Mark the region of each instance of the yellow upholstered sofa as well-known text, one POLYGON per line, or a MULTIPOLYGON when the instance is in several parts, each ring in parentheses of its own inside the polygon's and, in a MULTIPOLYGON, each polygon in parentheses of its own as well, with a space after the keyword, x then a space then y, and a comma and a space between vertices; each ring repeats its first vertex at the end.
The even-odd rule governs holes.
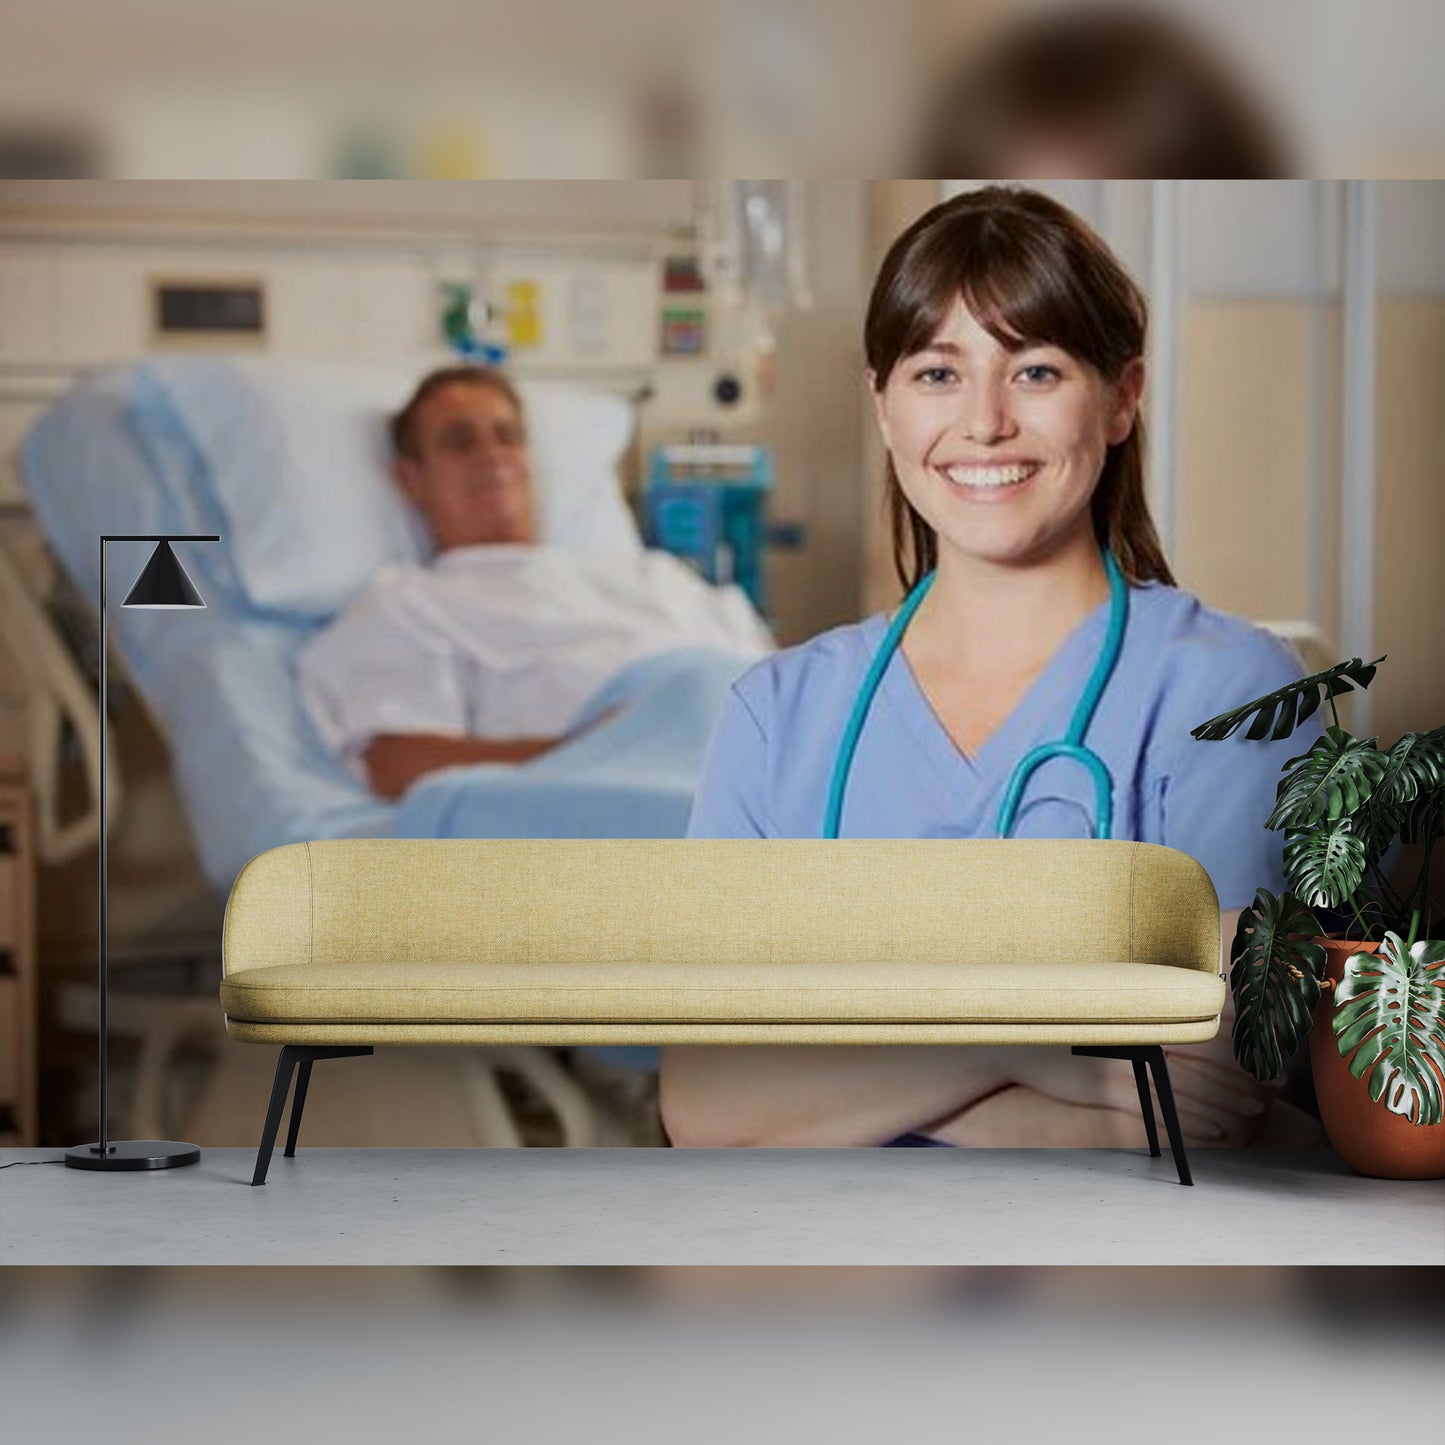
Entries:
POLYGON ((257 855, 236 878, 226 910, 221 998, 229 1033, 240 1041, 283 1046, 253 1182, 263 1183, 294 1070, 300 1066, 286 1152, 293 1155, 312 1062, 394 1044, 1053 1044, 1132 1061, 1153 1155, 1159 1154, 1145 1065, 1151 1069, 1182 1183, 1191 1182, 1161 1045, 1213 1038, 1224 999, 1217 900, 1206 871, 1189 856, 1160 846, 1117 841, 808 840, 379 840, 296 843, 257 855))

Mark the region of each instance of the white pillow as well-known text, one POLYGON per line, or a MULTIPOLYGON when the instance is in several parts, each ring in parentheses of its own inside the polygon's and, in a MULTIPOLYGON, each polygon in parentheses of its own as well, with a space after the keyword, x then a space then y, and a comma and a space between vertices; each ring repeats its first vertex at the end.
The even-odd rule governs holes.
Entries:
MULTIPOLYGON (((140 428, 181 425, 203 464, 199 485, 207 487, 227 522, 225 538, 239 579, 253 605, 319 617, 334 615, 388 563, 422 560, 431 549, 424 526, 390 477, 386 419, 403 404, 423 375, 447 359, 370 363, 188 357, 147 360, 138 368, 157 384, 138 391, 132 414, 140 428), (154 416, 151 407, 169 404, 170 418, 154 416)), ((643 546, 618 484, 617 464, 633 430, 632 408, 620 397, 553 382, 518 381, 528 423, 541 541, 578 550, 636 552, 643 546)))

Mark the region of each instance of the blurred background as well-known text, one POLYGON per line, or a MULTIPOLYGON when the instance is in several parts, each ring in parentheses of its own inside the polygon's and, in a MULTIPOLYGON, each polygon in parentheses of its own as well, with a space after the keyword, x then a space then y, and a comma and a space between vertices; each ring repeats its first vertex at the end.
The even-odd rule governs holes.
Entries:
POLYGON ((523 178, 952 174, 1260 177, 1270 175, 1417 177, 1441 174, 1445 129, 1435 63, 1445 40, 1445 14, 1430 0, 1131 0, 900 0, 885 7, 856 0, 617 0, 604 8, 567 0, 513 6, 489 0, 316 0, 305 6, 258 0, 241 10, 169 0, 61 0, 39 7, 7 0, 0 68, 0 176, 134 179, 523 178), (990 164, 939 164, 985 154, 990 164))
POLYGON ((486 1430, 525 1440, 664 1441, 685 1433, 703 1445, 735 1441, 923 1439, 961 1431, 1085 1442, 1127 1439, 1135 1416, 1186 1445, 1300 1433, 1331 1441, 1373 1433, 1383 1413, 1409 1434, 1429 1431, 1441 1338, 1438 1269, 816 1269, 494 1270, 147 1269, 14 1271, 0 1315, 0 1378, 9 1426, 25 1441, 89 1439, 167 1445, 204 1434, 221 1445, 253 1439, 259 1427, 287 1440, 341 1433, 358 1443, 486 1430))

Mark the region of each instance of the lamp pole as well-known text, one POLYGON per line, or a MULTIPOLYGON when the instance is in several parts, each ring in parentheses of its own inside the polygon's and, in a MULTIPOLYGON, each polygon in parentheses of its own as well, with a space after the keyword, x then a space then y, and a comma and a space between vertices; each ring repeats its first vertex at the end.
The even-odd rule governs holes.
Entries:
POLYGON ((121 606, 151 609, 204 608, 205 604, 169 547, 172 541, 219 542, 219 535, 116 535, 100 537, 99 721, 101 738, 99 781, 100 794, 98 988, 99 1142, 67 1149, 64 1162, 71 1167, 103 1171, 128 1171, 176 1167, 197 1162, 201 1154, 197 1146, 177 1141, 129 1141, 111 1144, 108 1129, 108 944, 107 911, 108 876, 107 705, 108 671, 108 616, 106 544, 110 542, 149 542, 158 544, 142 573, 121 606))
POLYGON ((108 1152, 108 952, 107 902, 108 884, 108 799, 107 768, 110 739, 108 728, 108 646, 106 545, 108 538, 102 535, 100 542, 99 720, 100 754, 100 790, 98 956, 99 1137, 97 1151, 103 1158, 108 1152))

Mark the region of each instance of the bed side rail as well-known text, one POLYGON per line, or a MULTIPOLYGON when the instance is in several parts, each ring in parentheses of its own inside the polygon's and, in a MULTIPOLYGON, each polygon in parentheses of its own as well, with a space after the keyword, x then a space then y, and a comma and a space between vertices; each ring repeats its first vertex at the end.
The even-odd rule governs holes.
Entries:
POLYGON ((28 585, 14 556, 0 543, 0 642, 16 668, 24 690, 27 770, 35 798, 37 849, 42 864, 61 864, 98 843, 100 827, 100 748, 105 745, 111 832, 122 810, 123 781, 109 727, 102 740, 96 693, 28 585), (60 816, 60 773, 62 724, 68 722, 79 744, 88 795, 84 812, 63 822, 60 816))

